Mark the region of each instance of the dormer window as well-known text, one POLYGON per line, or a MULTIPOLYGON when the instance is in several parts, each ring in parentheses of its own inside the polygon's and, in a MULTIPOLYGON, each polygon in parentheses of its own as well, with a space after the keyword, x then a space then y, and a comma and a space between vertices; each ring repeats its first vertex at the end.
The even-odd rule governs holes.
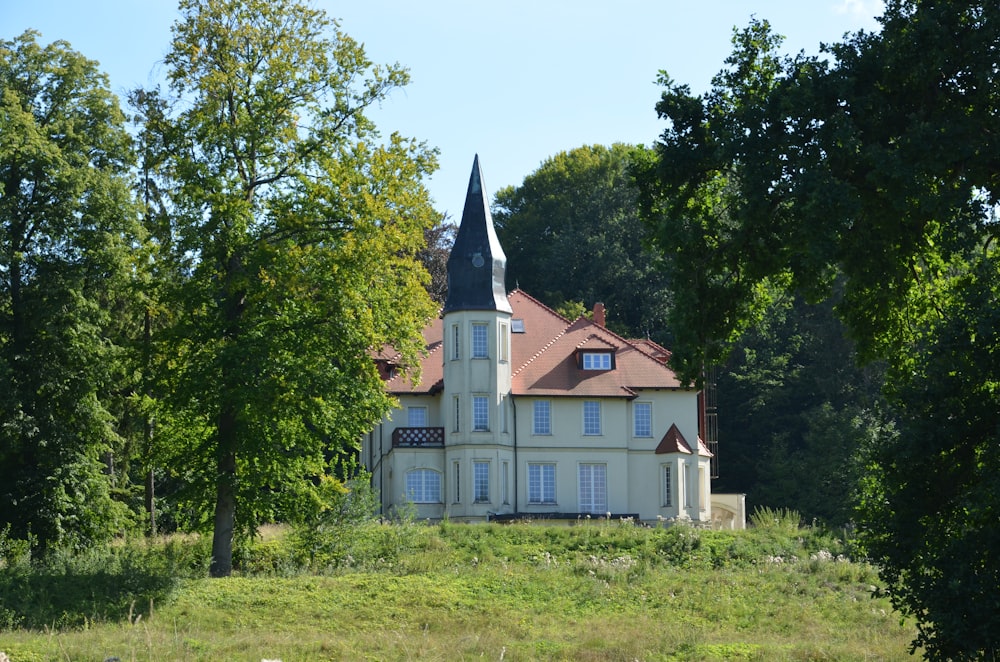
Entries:
POLYGON ((581 366, 583 370, 607 371, 613 368, 612 352, 583 352, 582 357, 581 366))

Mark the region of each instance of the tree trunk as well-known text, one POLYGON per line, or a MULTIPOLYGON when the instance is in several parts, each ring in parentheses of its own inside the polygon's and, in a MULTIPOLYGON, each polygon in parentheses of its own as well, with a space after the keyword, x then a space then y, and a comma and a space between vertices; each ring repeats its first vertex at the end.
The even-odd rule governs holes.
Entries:
MULTIPOLYGON (((155 478, 152 464, 153 450, 153 420, 146 412, 143 423, 143 438, 145 458, 148 464, 145 480, 144 500, 149 522, 148 534, 151 538, 156 536, 155 487, 155 478)), ((152 316, 148 305, 144 313, 143 350, 143 395, 151 396, 149 383, 152 371, 151 364, 151 328, 152 316)))
POLYGON ((210 577, 226 577, 232 574, 233 541, 235 524, 236 502, 235 486, 236 482, 236 456, 235 451, 236 417, 234 412, 230 407, 226 407, 219 417, 218 434, 218 453, 217 498, 215 510, 212 555, 210 570, 210 577))

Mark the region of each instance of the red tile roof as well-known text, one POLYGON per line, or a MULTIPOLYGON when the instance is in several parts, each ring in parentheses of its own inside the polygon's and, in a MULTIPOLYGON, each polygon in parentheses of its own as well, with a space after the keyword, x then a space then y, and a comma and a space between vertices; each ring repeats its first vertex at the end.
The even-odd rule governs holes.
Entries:
MULTIPOLYGON (((665 454, 676 453, 693 454, 693 450, 676 425, 673 423, 655 449, 655 454, 665 454)), ((698 455, 703 456, 711 457, 712 454, 699 437, 697 445, 698 449, 698 455)))
MULTIPOLYGON (((516 289, 507 296, 513 309, 512 319, 523 320, 524 333, 511 333, 512 373, 512 390, 515 395, 606 397, 634 397, 636 388, 682 388, 673 371, 664 364, 669 352, 655 343, 646 340, 636 341, 627 340, 584 317, 571 322, 529 295, 516 289), (614 351, 614 369, 606 371, 580 369, 578 355, 582 351, 614 351)), ((442 387, 443 371, 442 341, 443 327, 439 318, 424 330, 427 352, 421 363, 420 383, 414 384, 407 376, 398 374, 387 380, 386 387, 392 393, 435 393, 442 387)))

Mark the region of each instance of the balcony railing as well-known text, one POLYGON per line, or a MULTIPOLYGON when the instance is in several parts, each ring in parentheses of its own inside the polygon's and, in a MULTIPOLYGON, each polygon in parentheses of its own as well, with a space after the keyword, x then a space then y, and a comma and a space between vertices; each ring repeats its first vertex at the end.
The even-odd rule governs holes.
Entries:
POLYGON ((398 427, 393 430, 392 437, 392 443, 393 447, 420 447, 443 446, 445 441, 445 433, 443 427, 398 427))

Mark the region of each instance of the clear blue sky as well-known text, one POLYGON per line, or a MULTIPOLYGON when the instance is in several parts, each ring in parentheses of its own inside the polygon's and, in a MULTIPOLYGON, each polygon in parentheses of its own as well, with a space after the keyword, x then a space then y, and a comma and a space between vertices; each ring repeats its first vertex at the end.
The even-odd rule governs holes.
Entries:
MULTIPOLYGON (((816 53, 820 43, 839 41, 847 31, 878 29, 874 16, 882 12, 881 0, 518 0, 489 1, 415 0, 314 0, 314 4, 341 21, 342 30, 365 45, 369 58, 378 63, 398 62, 411 69, 411 85, 397 91, 373 116, 385 135, 394 130, 440 148, 440 169, 428 183, 437 208, 455 218, 460 215, 474 154, 479 153, 489 194, 504 186, 518 185, 547 158, 585 144, 652 144, 664 127, 653 110, 661 89, 654 84, 659 69, 698 92, 704 91, 730 52, 733 26, 744 27, 752 16, 770 21, 776 32, 785 36, 786 51, 816 53)), ((99 61, 119 96, 132 87, 155 85, 162 73, 162 58, 168 49, 171 25, 177 17, 176 0, 0 0, 0 38, 9 39, 32 27, 42 33, 42 42, 64 39, 86 56, 99 61)))

